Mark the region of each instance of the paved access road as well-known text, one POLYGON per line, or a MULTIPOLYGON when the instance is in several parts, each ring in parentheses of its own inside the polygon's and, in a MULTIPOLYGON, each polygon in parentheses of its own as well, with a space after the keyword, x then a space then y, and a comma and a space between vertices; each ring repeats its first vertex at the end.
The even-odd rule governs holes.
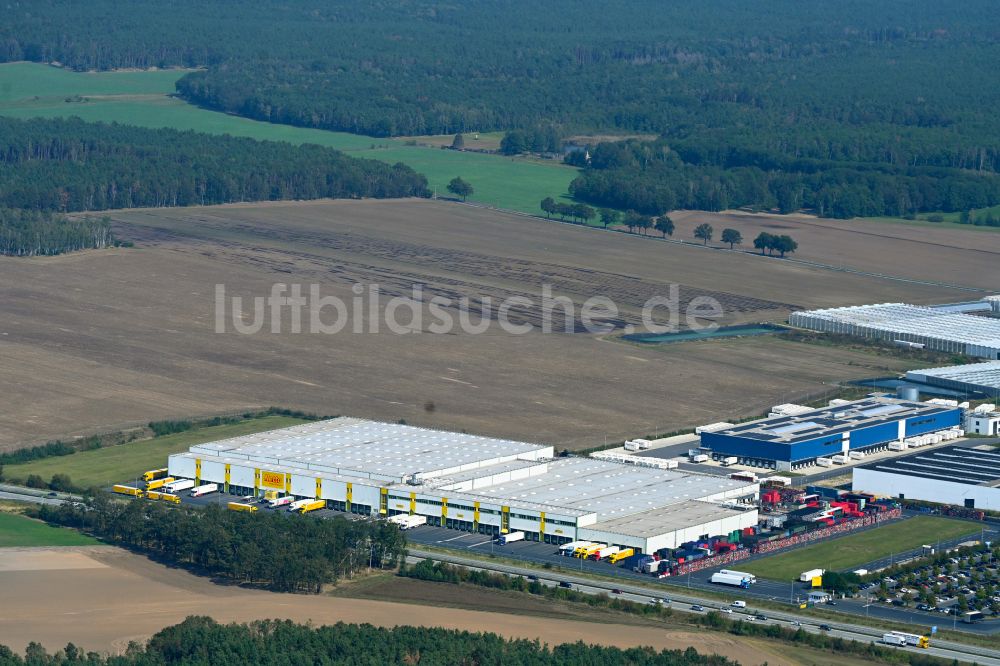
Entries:
MULTIPOLYGON (((416 548, 410 550, 409 562, 427 559, 445 562, 474 569, 484 570, 518 576, 537 576, 541 582, 550 586, 565 582, 570 583, 574 589, 591 594, 614 594, 611 590, 620 589, 622 598, 640 603, 655 603, 655 599, 665 599, 664 591, 647 588, 628 583, 615 584, 605 583, 582 577, 483 561, 462 556, 425 551, 416 548)), ((897 649, 962 661, 972 661, 985 666, 1000 666, 1000 650, 993 650, 944 641, 932 641, 932 647, 925 649, 910 647, 901 647, 897 649)), ((758 612, 751 607, 746 609, 735 609, 716 603, 672 592, 668 596, 672 608, 684 612, 705 612, 724 609, 733 610, 733 617, 748 621, 759 621, 750 618, 758 612), (691 606, 702 606, 705 611, 694 611, 691 606)), ((863 642, 879 642, 883 632, 861 626, 830 621, 825 623, 831 627, 830 635, 863 642)), ((793 628, 799 627, 812 633, 820 633, 819 621, 787 612, 778 612, 767 610, 765 622, 793 628)))

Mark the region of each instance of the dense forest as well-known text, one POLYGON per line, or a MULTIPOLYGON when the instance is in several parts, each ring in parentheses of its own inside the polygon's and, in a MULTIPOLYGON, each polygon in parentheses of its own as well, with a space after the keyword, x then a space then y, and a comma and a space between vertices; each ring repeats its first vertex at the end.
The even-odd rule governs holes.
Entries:
POLYGON ((40 506, 39 517, 51 523, 81 529, 111 543, 148 553, 175 564, 193 566, 210 574, 242 583, 267 586, 278 591, 319 592, 323 585, 366 568, 396 567, 405 553, 405 539, 398 528, 383 521, 324 520, 266 512, 251 513, 229 511, 215 504, 201 510, 140 501, 122 502, 103 493, 99 493, 85 503, 40 506))
POLYGON ((923 211, 966 211, 1000 204, 1000 176, 992 173, 933 166, 899 166, 886 163, 856 163, 808 158, 788 159, 776 153, 740 151, 736 149, 704 152, 685 144, 662 140, 644 142, 636 140, 601 143, 593 149, 589 164, 579 152, 568 154, 567 161, 586 168, 570 185, 571 195, 593 205, 633 210, 655 216, 676 209, 720 210, 741 207, 787 213, 805 209, 824 217, 847 218, 861 216, 906 216, 923 211))
POLYGON ((50 255, 91 248, 104 248, 115 244, 110 222, 106 217, 96 218, 69 219, 61 215, 54 215, 46 211, 0 208, 0 255, 21 256, 50 255))
POLYGON ((340 623, 332 626, 314 627, 276 620, 260 620, 247 625, 222 625, 206 617, 189 617, 182 623, 165 629, 154 635, 145 647, 133 643, 122 656, 105 656, 85 652, 71 644, 55 655, 50 655, 37 643, 29 645, 24 659, 0 645, 0 666, 216 666, 230 664, 321 664, 325 666, 416 664, 423 666, 606 666, 612 664, 626 666, 724 666, 734 663, 723 657, 701 655, 693 649, 658 652, 649 648, 624 649, 586 645, 582 642, 548 647, 536 641, 506 639, 493 633, 475 633, 433 628, 401 626, 388 628, 340 623))
MULTIPOLYGON (((555 152, 567 135, 592 132, 645 133, 661 137, 652 147, 668 146, 679 160, 632 167, 632 173, 590 173, 574 188, 581 199, 615 205, 613 192, 630 177, 642 185, 667 180, 655 193, 627 195, 621 206, 655 213, 673 205, 712 209, 727 205, 811 209, 834 217, 964 209, 997 202, 993 180, 973 175, 1000 170, 1000 68, 1000 14, 991 0, 945 3, 929 0, 871 3, 866 1, 774 0, 765 6, 729 0, 690 3, 614 0, 531 2, 516 0, 378 2, 262 0, 248 5, 230 0, 181 0, 168 4, 138 0, 124 13, 113 0, 40 0, 10 7, 0 28, 0 60, 54 61, 78 70, 132 67, 199 67, 178 81, 179 95, 196 104, 261 120, 380 136, 510 130, 502 151, 555 152)), ((188 190, 177 197, 200 198, 188 190)))
POLYGON ((426 179, 405 165, 351 158, 335 150, 313 145, 294 146, 283 142, 261 142, 250 139, 111 124, 87 123, 77 119, 48 119, 20 120, 0 118, 0 200, 6 207, 47 211, 82 211, 137 207, 180 206, 266 200, 419 196, 427 195, 426 179))

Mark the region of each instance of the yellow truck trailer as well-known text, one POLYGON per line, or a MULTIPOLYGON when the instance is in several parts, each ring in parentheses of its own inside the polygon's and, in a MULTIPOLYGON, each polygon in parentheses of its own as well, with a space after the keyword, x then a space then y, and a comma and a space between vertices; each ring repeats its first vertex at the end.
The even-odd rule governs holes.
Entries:
POLYGON ((317 500, 307 503, 299 509, 301 513, 305 514, 316 510, 322 509, 326 507, 326 500, 317 500))
POLYGON ((264 491, 263 501, 271 501, 276 499, 280 496, 282 491, 270 489, 264 491))
POLYGON ((229 510, 236 511, 253 513, 258 511, 260 508, 252 504, 248 504, 237 502, 228 502, 227 507, 229 510))
POLYGON ((143 481, 148 482, 167 476, 168 470, 166 467, 161 469, 151 470, 144 472, 142 477, 143 481))
POLYGON ((616 564, 621 561, 635 554, 633 548, 625 548, 609 556, 608 561, 612 564, 616 564))
POLYGON ((168 493, 160 493, 160 500, 175 504, 180 504, 181 500, 180 496, 168 493))
POLYGON ((146 491, 145 496, 147 499, 154 500, 160 500, 164 493, 156 491, 146 491))
POLYGON ((593 544, 577 550, 580 552, 576 556, 582 559, 589 559, 593 554, 602 549, 607 547, 607 544, 593 544))
POLYGON ((112 489, 114 493, 126 495, 134 497, 143 497, 143 490, 134 487, 123 485, 115 485, 112 489))
POLYGON ((154 480, 147 483, 146 488, 147 491, 153 490, 157 490, 161 488, 167 484, 176 480, 172 477, 164 477, 159 479, 154 480))

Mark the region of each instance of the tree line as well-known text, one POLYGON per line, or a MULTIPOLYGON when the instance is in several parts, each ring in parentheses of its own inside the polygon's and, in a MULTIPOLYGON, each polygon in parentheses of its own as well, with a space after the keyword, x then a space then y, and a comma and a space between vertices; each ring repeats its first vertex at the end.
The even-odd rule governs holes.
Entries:
POLYGON ((879 164, 855 164, 817 160, 783 160, 778 164, 759 154, 746 163, 691 161, 664 139, 653 141, 630 140, 600 143, 593 148, 590 162, 582 162, 581 152, 570 153, 565 160, 585 169, 571 184, 569 191, 574 198, 592 205, 634 210, 651 216, 676 209, 717 211, 732 208, 779 211, 783 213, 806 210, 823 217, 910 216, 923 211, 964 211, 1000 204, 1000 176, 987 172, 976 172, 954 168, 879 164))
POLYGON ((121 501, 104 493, 98 493, 83 502, 39 506, 38 517, 50 523, 80 529, 109 543, 134 549, 182 566, 192 566, 207 573, 241 583, 266 586, 274 590, 318 593, 323 586, 367 568, 395 568, 405 553, 405 537, 397 527, 382 521, 323 520, 274 512, 234 512, 217 505, 196 509, 144 501, 121 501))
POLYGON ((294 199, 427 196, 427 180, 407 166, 348 157, 338 151, 314 145, 295 146, 286 143, 112 124, 88 123, 76 118, 19 120, 0 117, 0 189, 4 206, 41 211, 83 211, 119 208, 200 205, 250 201, 294 199))
POLYGON ((303 625, 284 620, 260 620, 245 624, 221 624, 208 617, 191 616, 179 624, 165 628, 152 636, 146 645, 131 643, 122 655, 113 656, 87 652, 72 644, 51 655, 38 643, 30 643, 23 658, 0 645, 0 666, 217 666, 227 664, 321 664, 325 666, 342 666, 399 664, 501 666, 573 666, 607 664, 621 664, 631 666, 725 666, 735 663, 722 656, 700 654, 694 649, 657 651, 650 648, 620 648, 591 645, 580 642, 550 646, 537 640, 509 639, 493 633, 410 626, 378 627, 368 624, 303 625))
POLYGON ((101 249, 118 244, 112 231, 110 221, 107 217, 95 218, 90 217, 72 218, 46 211, 0 208, 0 255, 15 256, 30 256, 53 255, 85 249, 101 249))

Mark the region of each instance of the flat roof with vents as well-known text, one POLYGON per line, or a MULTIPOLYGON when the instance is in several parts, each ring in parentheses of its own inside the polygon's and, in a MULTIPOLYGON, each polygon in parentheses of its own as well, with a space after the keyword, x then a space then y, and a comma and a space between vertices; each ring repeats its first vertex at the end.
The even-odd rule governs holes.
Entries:
POLYGON ((937 480, 976 486, 1000 487, 1000 449, 985 450, 965 447, 950 446, 911 454, 893 459, 862 465, 858 468, 932 480, 937 480))
POLYGON ((832 407, 820 408, 797 414, 780 416, 748 422, 725 429, 714 431, 713 435, 724 435, 742 437, 779 444, 794 444, 825 436, 838 434, 919 416, 929 416, 956 409, 951 407, 879 396, 874 396, 832 407))

